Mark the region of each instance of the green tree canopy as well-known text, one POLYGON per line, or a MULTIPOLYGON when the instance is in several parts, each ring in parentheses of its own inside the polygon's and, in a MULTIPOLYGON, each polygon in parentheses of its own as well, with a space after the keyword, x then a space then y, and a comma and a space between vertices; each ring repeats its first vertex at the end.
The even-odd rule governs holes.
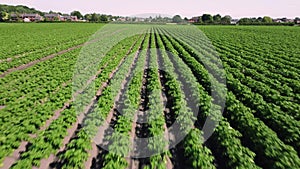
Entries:
POLYGON ((97 22, 99 18, 98 17, 96 13, 92 13, 94 14, 91 14, 91 20, 89 21, 96 22, 97 22))
POLYGON ((84 16, 84 20, 85 19, 90 21, 92 17, 92 15, 90 14, 85 14, 84 16))
POLYGON ((108 21, 108 17, 107 16, 102 14, 101 16, 100 14, 99 20, 102 22, 107 22, 108 21))
POLYGON ((273 22, 272 18, 268 16, 264 16, 262 20, 262 22, 267 23, 272 23, 273 22))
POLYGON ((8 13, 4 11, 0 11, 0 22, 5 21, 9 19, 9 14, 8 13))
POLYGON ((208 14, 204 14, 202 17, 202 21, 206 23, 212 23, 213 22, 213 18, 212 15, 208 14))
POLYGON ((221 23, 224 24, 230 24, 231 23, 232 17, 228 15, 225 16, 221 18, 221 23))
POLYGON ((73 11, 72 13, 71 11, 71 16, 77 16, 78 19, 83 18, 83 15, 79 12, 81 11, 73 11))
POLYGON ((245 24, 252 23, 252 20, 249 18, 241 18, 238 23, 241 24, 245 24))
POLYGON ((257 20, 259 22, 263 22, 263 18, 262 17, 258 17, 257 20))
POLYGON ((182 19, 180 15, 175 15, 172 19, 172 20, 174 23, 178 23, 182 22, 182 19))
POLYGON ((213 21, 216 23, 220 23, 221 22, 221 18, 222 18, 220 14, 215 15, 213 17, 213 21))
POLYGON ((30 8, 26 6, 20 5, 14 6, 10 5, 6 5, 0 4, 0 12, 5 12, 9 14, 14 13, 18 14, 29 13, 37 13, 41 15, 43 15, 43 12, 37 10, 33 8, 30 8))

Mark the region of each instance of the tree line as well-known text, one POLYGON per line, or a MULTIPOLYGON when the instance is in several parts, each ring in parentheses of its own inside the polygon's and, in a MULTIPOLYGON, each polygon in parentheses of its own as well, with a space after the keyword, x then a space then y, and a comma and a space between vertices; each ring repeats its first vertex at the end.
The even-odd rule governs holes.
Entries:
MULTIPOLYGON (((157 23, 175 23, 179 24, 192 23, 198 25, 207 25, 211 24, 218 25, 228 25, 232 24, 247 25, 289 25, 300 24, 300 17, 295 18, 292 22, 286 18, 282 18, 279 20, 275 20, 268 16, 261 17, 255 18, 242 18, 238 20, 232 20, 232 17, 229 15, 222 16, 219 14, 214 15, 208 14, 204 14, 200 16, 193 17, 189 19, 185 17, 186 18, 182 18, 179 14, 172 17, 161 17, 160 15, 155 17, 150 17, 146 18, 142 21, 135 17, 127 17, 115 16, 103 14, 91 13, 83 15, 80 11, 74 11, 69 14, 65 14, 58 12, 49 11, 48 13, 53 13, 61 15, 61 16, 66 15, 76 16, 79 20, 85 20, 91 22, 104 22, 117 21, 122 17, 121 21, 125 20, 131 22, 143 22, 150 23, 148 22, 157 23)), ((0 5, 0 22, 7 21, 11 21, 11 14, 17 14, 29 13, 38 14, 44 16, 46 13, 26 6, 20 5, 15 6, 7 5, 0 5)))
POLYGON ((210 24, 219 25, 217 24, 224 25, 234 24, 245 25, 289 25, 300 24, 300 20, 299 16, 294 19, 281 18, 279 19, 274 19, 268 16, 261 17, 255 18, 256 17, 250 18, 245 18, 237 19, 233 20, 231 16, 227 15, 223 16, 223 18, 220 14, 214 15, 208 14, 204 14, 201 16, 194 17, 190 19, 184 18, 183 20, 180 15, 175 15, 172 20, 175 23, 180 23, 189 22, 198 25, 204 24, 205 25, 210 24))
POLYGON ((62 16, 67 15, 75 16, 79 19, 86 20, 92 22, 106 22, 114 20, 121 17, 118 16, 115 16, 103 14, 98 14, 94 13, 88 14, 83 15, 80 11, 74 11, 69 14, 65 14, 60 12, 55 12, 50 10, 49 12, 44 12, 37 10, 34 8, 30 8, 26 6, 20 5, 15 6, 9 5, 4 5, 0 4, 0 22, 10 21, 11 19, 11 15, 13 14, 20 15, 25 13, 30 14, 40 14, 38 15, 43 16, 47 13, 54 14, 58 14, 62 16))
POLYGON ((201 16, 199 16, 191 18, 189 21, 194 22, 196 24, 230 24, 232 19, 232 17, 228 15, 223 16, 223 18, 220 14, 214 15, 208 14, 204 14, 201 16))

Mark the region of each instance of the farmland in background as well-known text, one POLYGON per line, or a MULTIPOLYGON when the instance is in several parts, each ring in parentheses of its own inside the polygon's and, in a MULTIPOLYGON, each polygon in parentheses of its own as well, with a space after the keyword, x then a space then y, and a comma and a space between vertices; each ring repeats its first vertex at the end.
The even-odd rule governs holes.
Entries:
MULTIPOLYGON (((41 24, 0 24, 0 152, 0 167, 7 168, 151 168, 264 168, 300 168, 300 27, 212 26, 200 26, 190 30, 188 26, 116 25, 108 32, 102 32, 96 37, 91 36, 105 25, 99 24, 45 23, 41 24), (117 42, 96 62, 99 57, 96 52, 89 53, 89 62, 98 64, 91 80, 95 83, 93 106, 83 102, 79 114, 78 105, 73 97, 85 94, 79 90, 74 93, 72 83, 74 72, 80 54, 86 44, 93 44, 97 52, 104 46, 97 46, 98 42, 127 27, 146 30, 117 42), (181 129, 187 132, 187 136, 176 146, 159 154, 142 158, 124 157, 131 151, 129 148, 131 139, 161 135, 174 123, 174 119, 178 119, 181 124, 188 124, 181 129), (220 112, 220 104, 211 93, 212 88, 211 79, 216 79, 215 84, 226 79, 227 92, 225 96, 216 89, 217 97, 225 97, 226 101, 222 117, 218 117, 220 122, 209 139, 205 140, 202 130, 205 120, 210 115, 211 111, 220 112), (107 142, 114 142, 109 145, 110 152, 95 144, 91 136, 105 119, 111 127, 121 135, 104 131, 107 142), (147 112, 148 118, 155 119, 146 124, 132 122, 139 118, 143 118, 144 114, 135 115, 137 109, 147 112), (207 36, 212 44, 192 42, 201 42, 196 35, 200 30, 207 36), (215 62, 218 56, 221 60, 227 77, 218 78, 220 65, 215 62), (194 101, 199 110, 197 117, 188 118, 193 115, 190 105, 194 101), (118 112, 116 102, 124 104, 123 115, 118 112), (209 68, 202 60, 209 59, 209 68), (193 91, 192 100, 185 100, 193 91), (189 89, 183 90, 187 84, 189 89)), ((163 140, 158 138, 159 145, 151 144, 145 145, 152 151, 159 151, 168 144, 163 140)))

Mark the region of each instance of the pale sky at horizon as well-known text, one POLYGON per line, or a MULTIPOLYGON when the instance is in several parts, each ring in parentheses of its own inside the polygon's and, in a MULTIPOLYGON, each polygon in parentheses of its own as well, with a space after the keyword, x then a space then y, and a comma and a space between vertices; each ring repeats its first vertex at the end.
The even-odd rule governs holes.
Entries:
POLYGON ((78 10, 83 14, 96 12, 96 13, 117 15, 124 16, 128 16, 146 13, 156 13, 173 15, 178 14, 184 17, 198 16, 205 13, 226 15, 230 15, 234 18, 249 17, 270 16, 274 18, 281 17, 286 17, 291 18, 300 17, 300 0, 249 0, 245 1, 237 0, 194 0, 153 0, 149 1, 141 0, 105 0, 53 0, 49 1, 41 0, 0 0, 0 4, 19 5, 24 5, 46 12, 51 11, 49 10, 65 13, 70 13, 71 11, 78 10))

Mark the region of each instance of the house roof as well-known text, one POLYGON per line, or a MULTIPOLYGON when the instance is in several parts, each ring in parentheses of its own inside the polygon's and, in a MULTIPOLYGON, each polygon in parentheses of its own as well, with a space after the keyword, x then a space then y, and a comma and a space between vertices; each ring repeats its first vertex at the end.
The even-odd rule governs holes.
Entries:
POLYGON ((62 16, 63 18, 68 19, 77 19, 77 16, 62 16))
POLYGON ((43 16, 48 17, 59 17, 61 15, 57 14, 46 14, 43 16))
POLYGON ((38 17, 40 15, 38 14, 24 14, 21 16, 26 17, 38 17))

